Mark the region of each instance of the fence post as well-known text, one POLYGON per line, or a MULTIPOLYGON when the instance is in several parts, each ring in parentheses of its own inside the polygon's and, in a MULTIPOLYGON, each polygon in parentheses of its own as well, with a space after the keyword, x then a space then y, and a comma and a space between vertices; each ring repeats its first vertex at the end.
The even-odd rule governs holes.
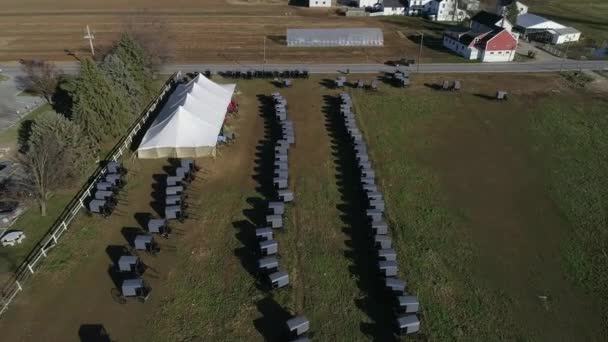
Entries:
POLYGON ((20 282, 16 280, 15 282, 20 292, 21 291, 23 290, 23 289, 20 283, 18 283, 20 282))
POLYGON ((47 255, 47 254, 44 248, 41 248, 41 252, 46 259, 47 255))
POLYGON ((27 264, 29 271, 32 273, 30 274, 34 274, 34 271, 31 265, 28 263, 28 266, 27 264))

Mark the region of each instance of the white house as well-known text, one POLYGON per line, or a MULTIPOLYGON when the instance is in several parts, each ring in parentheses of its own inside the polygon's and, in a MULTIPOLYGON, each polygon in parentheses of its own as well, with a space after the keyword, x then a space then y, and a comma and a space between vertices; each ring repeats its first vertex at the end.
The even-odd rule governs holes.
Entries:
POLYGON ((549 42, 553 44, 560 44, 577 41, 580 39, 581 32, 576 29, 571 27, 567 27, 556 22, 534 14, 526 13, 517 17, 517 22, 516 29, 522 33, 525 38, 545 42, 549 42))
POLYGON ((426 15, 430 10, 431 4, 434 0, 409 0, 408 6, 406 12, 407 15, 414 16, 426 15))
POLYGON ((358 0, 358 7, 361 8, 373 7, 377 4, 381 3, 381 0, 358 0))
POLYGON ((468 16, 467 11, 458 8, 458 0, 433 0, 430 4, 429 10, 427 14, 432 20, 437 21, 444 21, 459 22, 465 20, 468 16))
POLYGON ((332 5, 332 0, 309 0, 309 7, 313 8, 318 7, 331 7, 332 5))

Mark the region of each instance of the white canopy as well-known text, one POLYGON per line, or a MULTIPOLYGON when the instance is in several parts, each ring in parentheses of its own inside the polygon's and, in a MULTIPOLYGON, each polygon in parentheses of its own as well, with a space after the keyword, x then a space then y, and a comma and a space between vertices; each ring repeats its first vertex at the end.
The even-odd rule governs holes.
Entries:
POLYGON ((235 89, 235 84, 221 85, 215 83, 200 74, 188 84, 180 84, 170 96, 167 102, 145 134, 138 149, 138 158, 191 157, 199 157, 214 154, 218 136, 223 124, 227 109, 235 89))

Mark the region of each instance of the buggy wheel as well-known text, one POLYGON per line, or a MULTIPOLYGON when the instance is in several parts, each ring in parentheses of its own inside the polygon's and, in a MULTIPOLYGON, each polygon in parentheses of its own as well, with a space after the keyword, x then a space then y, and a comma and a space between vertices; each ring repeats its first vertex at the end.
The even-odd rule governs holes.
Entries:
POLYGON ((114 287, 111 291, 111 294, 114 301, 120 304, 124 304, 128 301, 127 300, 122 294, 119 289, 115 288, 114 287))

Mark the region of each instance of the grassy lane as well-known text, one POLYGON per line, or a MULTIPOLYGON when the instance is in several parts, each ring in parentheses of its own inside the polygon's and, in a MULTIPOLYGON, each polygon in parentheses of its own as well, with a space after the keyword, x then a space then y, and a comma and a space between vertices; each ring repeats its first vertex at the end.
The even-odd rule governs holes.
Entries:
POLYGON ((359 325, 368 320, 366 314, 358 307, 357 303, 361 296, 357 283, 357 274, 350 257, 350 240, 340 206, 342 202, 336 160, 337 156, 326 128, 326 103, 323 95, 331 93, 316 82, 307 85, 296 82, 294 88, 285 92, 289 105, 289 114, 294 121, 297 142, 290 161, 292 183, 296 193, 296 203, 290 211, 294 220, 286 232, 285 237, 293 241, 287 253, 296 252, 296 275, 294 287, 298 293, 296 297, 297 309, 305 314, 311 321, 315 339, 326 341, 348 341, 365 340, 359 325))

